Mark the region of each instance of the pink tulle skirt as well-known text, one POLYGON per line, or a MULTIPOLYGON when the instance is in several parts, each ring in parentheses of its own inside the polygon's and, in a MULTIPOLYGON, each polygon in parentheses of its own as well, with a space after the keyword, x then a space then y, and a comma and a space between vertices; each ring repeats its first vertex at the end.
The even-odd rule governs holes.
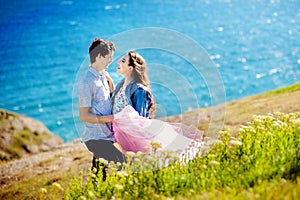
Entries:
POLYGON ((153 151, 153 144, 157 144, 159 146, 159 150, 167 150, 183 152, 188 150, 196 146, 200 144, 204 133, 193 126, 187 126, 181 123, 168 123, 161 120, 155 119, 149 119, 142 117, 130 106, 126 106, 123 110, 114 116, 113 126, 115 134, 115 137, 122 149, 123 153, 125 153, 129 151, 134 152, 149 152, 153 151))

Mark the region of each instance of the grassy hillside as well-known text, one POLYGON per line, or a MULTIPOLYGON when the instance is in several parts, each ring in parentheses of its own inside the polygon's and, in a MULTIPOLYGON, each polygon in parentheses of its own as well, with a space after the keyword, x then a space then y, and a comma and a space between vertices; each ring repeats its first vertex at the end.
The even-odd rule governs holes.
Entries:
POLYGON ((214 143, 201 149, 203 153, 195 159, 182 165, 181 162, 174 162, 167 168, 162 168, 158 170, 154 167, 167 160, 165 158, 173 159, 169 152, 165 157, 161 156, 157 160, 153 155, 149 158, 142 154, 136 154, 135 159, 132 161, 132 155, 128 153, 128 161, 125 165, 123 171, 117 171, 117 166, 109 165, 108 172, 110 174, 105 182, 102 181, 102 175, 100 174, 99 179, 94 178, 92 173, 87 182, 83 184, 83 176, 73 180, 66 193, 66 199, 77 199, 82 198, 93 199, 97 198, 118 199, 165 199, 169 198, 194 199, 216 199, 216 195, 220 199, 300 199, 300 112, 287 114, 277 113, 264 116, 255 116, 249 125, 239 128, 240 136, 236 138, 232 137, 229 131, 223 131, 219 132, 218 140, 214 143), (136 172, 137 169, 141 170, 142 165, 144 170, 146 166, 150 166, 152 170, 140 171, 136 172), (281 188, 286 186, 290 186, 287 188, 281 188))
POLYGON ((181 115, 169 117, 164 120, 174 122, 184 122, 187 124, 192 124, 197 125, 200 130, 204 130, 206 135, 212 137, 216 137, 216 134, 220 129, 231 130, 232 134, 236 134, 238 129, 240 125, 244 125, 252 120, 253 115, 266 115, 269 113, 277 112, 288 113, 300 111, 300 83, 268 92, 261 94, 248 97, 242 99, 229 102, 223 105, 203 109, 195 110, 185 113, 181 115), (214 112, 218 116, 211 117, 214 112), (223 108, 225 111, 225 115, 220 115, 223 113, 223 108))
MULTIPOLYGON (((63 197, 66 189, 72 180, 72 177, 83 177, 83 181, 86 182, 92 156, 77 140, 75 142, 62 145, 61 149, 55 149, 51 152, 41 154, 41 158, 34 157, 35 162, 31 162, 22 170, 15 172, 17 169, 9 173, 5 173, 1 178, 0 199, 36 199, 40 197, 47 199, 52 199, 54 195, 59 199, 63 197), (79 176, 79 171, 83 171, 83 176, 79 176)), ((225 104, 226 112, 225 116, 216 117, 212 120, 224 124, 221 129, 230 131, 225 131, 222 133, 229 133, 236 138, 241 125, 246 125, 253 120, 253 115, 267 115, 274 112, 290 113, 300 111, 300 84, 296 84, 292 86, 230 102, 225 104)), ((231 199, 234 197, 253 199, 254 198, 263 199, 276 199, 277 195, 271 192, 272 196, 264 196, 270 191, 277 191, 281 194, 278 198, 288 195, 299 195, 299 175, 295 171, 295 175, 293 179, 284 178, 280 180, 273 181, 272 177, 265 179, 258 179, 248 186, 238 188, 234 186, 230 187, 208 187, 200 192, 196 192, 185 182, 179 189, 183 192, 176 194, 177 199, 186 199, 186 196, 190 199, 223 199, 231 199), (256 194, 263 195, 257 198, 256 194), (257 193, 252 191, 258 191, 257 193)), ((217 113, 222 106, 209 108, 196 110, 177 116, 167 118, 166 121, 183 121, 187 123, 194 123, 196 119, 200 119, 197 124, 199 128, 205 131, 206 135, 213 137, 220 137, 217 133, 218 127, 213 127, 215 123, 211 123, 211 112, 217 113)), ((204 165, 208 166, 218 164, 213 162, 208 165, 201 162, 212 161, 207 158, 203 160, 199 157, 199 166, 185 169, 186 174, 191 174, 183 178, 187 180, 194 175, 187 172, 192 169, 197 169, 204 165)), ((18 163, 10 164, 0 164, 1 171, 16 167, 18 163)), ((148 198, 159 198, 163 199, 169 195, 157 195, 154 191, 152 196, 148 198)), ((177 183, 181 183, 178 178, 174 177, 171 182, 175 188, 177 183)), ((22 159, 22 162, 32 161, 30 156, 22 159)), ((239 167, 228 171, 228 173, 236 171, 239 167)), ((253 164, 252 166, 255 170, 255 160, 252 159, 253 164)), ((223 180, 222 177, 215 177, 216 182, 219 179, 223 180)), ((191 182, 188 180, 188 184, 196 184, 191 182)), ((243 175, 246 171, 240 171, 243 175)), ((244 180, 240 176, 238 179, 244 180)), ((255 177, 259 177, 258 173, 255 177)), ((221 147, 226 148, 226 145, 221 147)), ((233 167, 229 164, 228 167, 233 167)), ((182 174, 182 171, 177 172, 182 174)))

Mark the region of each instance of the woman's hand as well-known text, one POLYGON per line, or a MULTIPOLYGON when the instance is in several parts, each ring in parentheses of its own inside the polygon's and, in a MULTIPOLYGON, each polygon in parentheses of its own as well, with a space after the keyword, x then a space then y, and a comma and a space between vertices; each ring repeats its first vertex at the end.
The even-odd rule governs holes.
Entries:
POLYGON ((110 92, 111 93, 115 88, 113 81, 108 72, 105 72, 105 75, 109 86, 110 92))

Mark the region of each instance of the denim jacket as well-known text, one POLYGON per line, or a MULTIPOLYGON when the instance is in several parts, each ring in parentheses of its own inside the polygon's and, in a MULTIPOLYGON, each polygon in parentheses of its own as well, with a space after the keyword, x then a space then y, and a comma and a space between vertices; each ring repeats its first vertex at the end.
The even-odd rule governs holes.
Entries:
MULTIPOLYGON (((144 117, 149 118, 150 114, 150 105, 152 101, 152 99, 151 95, 142 84, 137 83, 133 80, 131 80, 131 82, 127 85, 125 89, 125 93, 129 103, 139 114, 139 115, 144 117)), ((114 105, 115 97, 115 96, 118 92, 122 86, 125 80, 126 79, 122 79, 117 85, 115 89, 112 93, 112 105, 114 105)))

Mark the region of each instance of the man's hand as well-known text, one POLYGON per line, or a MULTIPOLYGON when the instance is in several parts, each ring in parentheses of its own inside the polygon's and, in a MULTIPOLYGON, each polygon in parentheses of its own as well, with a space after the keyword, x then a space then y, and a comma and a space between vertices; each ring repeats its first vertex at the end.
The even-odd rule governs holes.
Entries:
POLYGON ((110 92, 111 93, 115 88, 114 84, 112 79, 107 71, 105 71, 105 75, 109 86, 110 92))

